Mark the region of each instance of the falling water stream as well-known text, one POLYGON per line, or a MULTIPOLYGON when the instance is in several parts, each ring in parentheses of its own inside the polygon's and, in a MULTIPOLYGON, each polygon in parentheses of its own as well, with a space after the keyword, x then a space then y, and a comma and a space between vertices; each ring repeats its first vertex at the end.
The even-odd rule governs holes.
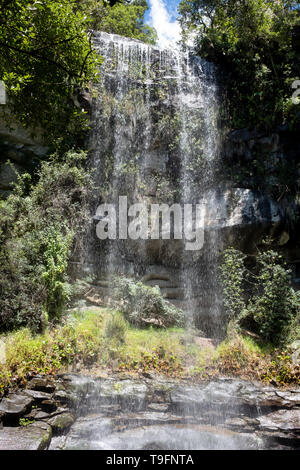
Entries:
MULTIPOLYGON (((95 183, 99 190, 95 192, 94 211, 100 203, 110 203, 118 207, 119 196, 127 196, 129 204, 142 203, 148 206, 152 204, 179 204, 184 212, 184 204, 201 206, 201 225, 205 231, 204 245, 196 250, 186 250, 185 239, 155 240, 145 237, 135 240, 94 240, 89 252, 89 261, 98 279, 104 279, 113 274, 133 275, 139 278, 149 277, 153 285, 158 284, 167 299, 186 312, 187 324, 194 324, 212 335, 219 331, 222 320, 218 302, 217 274, 218 256, 221 249, 221 241, 218 231, 213 229, 213 221, 218 218, 216 211, 217 193, 216 168, 219 164, 218 93, 214 68, 208 63, 194 56, 189 49, 182 50, 177 46, 172 49, 159 49, 134 40, 104 33, 95 33, 95 46, 104 59, 101 82, 98 89, 99 95, 94 107, 94 130, 91 136, 92 157, 91 162, 95 183)), ((183 231, 187 221, 183 219, 183 231)))

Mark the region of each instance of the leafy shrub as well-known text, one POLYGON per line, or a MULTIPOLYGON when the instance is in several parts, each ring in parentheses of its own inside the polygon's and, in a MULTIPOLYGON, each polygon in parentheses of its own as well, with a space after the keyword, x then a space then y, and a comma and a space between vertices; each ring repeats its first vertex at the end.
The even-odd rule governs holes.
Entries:
POLYGON ((125 341, 125 334, 127 327, 127 322, 124 320, 123 315, 117 312, 113 312, 109 318, 106 323, 105 330, 105 337, 109 339, 116 340, 117 342, 124 343, 125 341))
POLYGON ((220 268, 221 270, 221 275, 223 283, 224 297, 224 304, 230 320, 236 318, 245 308, 245 301, 243 295, 243 281, 245 274, 245 268, 244 261, 246 257, 244 254, 232 248, 230 248, 224 251, 224 261, 220 268))
POLYGON ((62 161, 57 161, 57 156, 53 156, 52 161, 42 163, 38 176, 38 182, 28 190, 30 181, 29 174, 21 178, 13 194, 5 201, 0 201, 0 330, 7 330, 27 325, 33 332, 41 329, 48 316, 51 321, 60 315, 69 295, 68 279, 67 274, 68 260, 76 233, 81 230, 86 211, 86 199, 89 176, 81 167, 86 153, 70 151, 63 157, 62 161))
POLYGON ((236 334, 219 345, 212 359, 210 364, 206 365, 205 372, 209 375, 213 375, 226 374, 238 376, 250 380, 256 379, 279 386, 290 384, 300 385, 300 366, 293 364, 290 354, 287 350, 280 351, 274 348, 269 345, 262 347, 255 343, 252 339, 243 337, 240 335, 236 334))
POLYGON ((116 306, 124 315, 127 320, 133 325, 143 327, 151 325, 159 327, 182 326, 184 322, 183 312, 172 305, 163 298, 158 287, 150 287, 145 285, 141 282, 137 282, 124 278, 115 278, 113 282, 114 288, 114 301, 116 306))
POLYGON ((257 254, 257 268, 251 272, 244 266, 245 256, 235 249, 231 248, 224 251, 224 262, 221 268, 221 275, 224 288, 224 302, 231 324, 237 325, 250 324, 262 338, 275 344, 283 344, 287 342, 293 325, 299 321, 300 309, 300 292, 295 292, 291 285, 291 271, 285 267, 282 257, 272 250, 257 254))

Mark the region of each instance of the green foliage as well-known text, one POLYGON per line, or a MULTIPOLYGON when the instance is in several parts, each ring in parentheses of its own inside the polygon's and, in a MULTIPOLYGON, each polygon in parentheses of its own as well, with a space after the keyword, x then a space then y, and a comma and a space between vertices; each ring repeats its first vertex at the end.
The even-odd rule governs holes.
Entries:
POLYGON ((66 141, 73 139, 74 134, 78 135, 87 128, 86 114, 76 107, 71 98, 78 88, 82 88, 88 86, 91 80, 96 78, 99 59, 92 49, 90 38, 90 33, 87 33, 88 19, 84 13, 75 8, 75 4, 66 0, 16 0, 12 1, 0 0, 0 9, 1 13, 0 24, 0 80, 4 81, 8 92, 9 100, 9 109, 6 116, 8 120, 12 117, 19 120, 25 127, 40 128, 44 130, 47 141, 51 143, 63 134, 66 141))
POLYGON ((185 351, 179 340, 182 330, 170 329, 159 330, 153 329, 141 330, 128 325, 119 313, 111 310, 95 308, 91 311, 74 312, 64 317, 64 321, 40 334, 34 334, 27 328, 22 328, 5 336, 6 352, 6 362, 0 369, 0 397, 13 385, 25 385, 28 374, 54 374, 65 366, 79 363, 83 366, 89 367, 96 363, 96 367, 99 372, 100 365, 107 368, 113 366, 117 358, 119 370, 141 370, 158 369, 167 374, 173 374, 181 371, 181 356, 185 351), (122 329, 122 342, 119 334, 122 329))
POLYGON ((19 421, 19 425, 22 426, 27 426, 35 422, 33 421, 35 420, 31 420, 28 418, 20 418, 19 421))
POLYGON ((293 41, 293 28, 300 24, 299 13, 299 2, 295 1, 274 0, 246 0, 239 2, 232 0, 182 0, 180 5, 181 21, 186 34, 192 30, 196 35, 196 45, 200 55, 221 65, 227 70, 229 79, 228 88, 230 111, 230 126, 235 128, 255 126, 268 129, 277 124, 288 123, 295 128, 300 124, 300 115, 296 105, 292 103, 292 82, 300 77, 300 72, 298 56, 300 48, 293 41))
POLYGON ((221 268, 221 275, 224 288, 224 302, 232 325, 238 325, 249 324, 263 339, 276 344, 283 344, 289 341, 292 326, 295 322, 299 323, 300 313, 300 295, 291 286, 291 272, 285 267, 281 256, 271 250, 257 254, 257 266, 253 271, 249 271, 244 264, 245 256, 237 250, 231 248, 224 251, 224 262, 221 268))
POLYGON ((294 383, 299 385, 300 381, 300 367, 293 364, 290 353, 288 350, 281 351, 275 350, 271 356, 271 360, 269 362, 266 366, 261 378, 265 381, 275 383, 279 385, 290 384, 294 383))
POLYGON ((109 318, 106 323, 105 330, 105 336, 110 340, 115 340, 120 343, 124 343, 125 341, 125 333, 128 327, 127 323, 124 319, 123 315, 118 312, 113 312, 109 318))
POLYGON ((105 0, 80 0, 79 6, 82 11, 89 14, 91 18, 90 24, 93 29, 121 35, 127 37, 137 39, 150 44, 155 44, 157 37, 155 30, 144 23, 144 15, 148 7, 147 0, 134 0, 129 3, 125 1, 117 2, 112 8, 105 0))
POLYGON ((259 269, 259 274, 255 277, 259 286, 263 286, 263 293, 255 296, 249 301, 247 309, 249 315, 253 317, 259 329, 259 333, 268 340, 276 344, 287 340, 288 330, 292 321, 300 312, 300 295, 294 291, 291 285, 291 272, 281 265, 281 257, 276 253, 272 251, 268 251, 262 254, 258 257, 259 269))
POLYGON ((68 263, 68 258, 74 235, 74 233, 65 226, 61 231, 61 227, 58 223, 57 227, 50 227, 48 233, 46 233, 48 241, 45 251, 45 270, 41 275, 48 293, 46 304, 45 308, 50 317, 61 314, 66 300, 69 296, 69 291, 65 276, 67 271, 68 263))
POLYGON ((245 270, 244 261, 246 256, 240 252, 232 248, 230 248, 224 251, 224 263, 220 266, 222 279, 224 288, 224 304, 230 320, 236 318, 245 308, 245 302, 243 296, 243 281, 245 274, 245 270))
POLYGON ((86 199, 89 176, 81 167, 86 154, 70 151, 58 163, 59 155, 54 155, 52 161, 43 163, 38 175, 38 182, 31 187, 29 174, 19 178, 19 183, 10 197, 0 203, 0 330, 15 328, 26 325, 35 331, 43 327, 47 317, 51 320, 59 316, 68 298, 67 270, 69 257, 75 235, 81 229, 86 213, 86 199))
POLYGON ((145 285, 141 282, 137 282, 124 278, 114 278, 114 298, 115 304, 124 315, 130 324, 142 327, 149 326, 163 327, 182 326, 184 322, 183 312, 168 302, 162 297, 159 287, 150 287, 145 285))
POLYGON ((285 350, 280 351, 269 346, 260 346, 252 339, 244 337, 235 333, 235 335, 227 339, 219 345, 212 358, 211 362, 206 368, 205 372, 211 376, 215 368, 216 374, 226 374, 238 376, 248 380, 256 379, 279 386, 290 384, 300 385, 300 366, 293 364, 289 351, 285 350))
MULTIPOLYGON (((74 311, 65 316, 63 322, 46 330, 41 334, 33 334, 27 327, 7 334, 4 338, 6 346, 6 362, 0 368, 0 397, 13 387, 24 386, 30 374, 55 374, 72 366, 90 368, 99 375, 101 368, 123 371, 138 372, 157 371, 168 376, 177 377, 185 376, 190 379, 195 375, 205 379, 223 374, 234 375, 249 379, 257 379, 282 385, 289 383, 300 384, 300 367, 292 364, 289 352, 259 346, 253 340, 236 335, 220 344, 217 350, 201 348, 198 344, 186 344, 183 340, 187 332, 177 328, 160 329, 154 328, 141 329, 126 324, 124 340, 113 341, 113 337, 107 336, 107 326, 113 317, 120 320, 120 314, 114 311, 95 307, 92 311, 74 311)), ((116 390, 120 390, 120 386, 116 384, 116 390)))

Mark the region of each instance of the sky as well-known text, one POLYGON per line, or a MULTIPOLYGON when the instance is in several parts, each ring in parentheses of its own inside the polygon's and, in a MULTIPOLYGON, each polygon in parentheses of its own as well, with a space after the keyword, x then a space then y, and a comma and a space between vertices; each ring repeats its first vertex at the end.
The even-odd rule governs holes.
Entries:
POLYGON ((180 26, 176 20, 177 14, 177 8, 181 0, 148 0, 149 5, 149 9, 146 13, 145 17, 146 23, 155 28, 157 32, 159 41, 159 45, 162 47, 167 47, 180 39, 180 26))

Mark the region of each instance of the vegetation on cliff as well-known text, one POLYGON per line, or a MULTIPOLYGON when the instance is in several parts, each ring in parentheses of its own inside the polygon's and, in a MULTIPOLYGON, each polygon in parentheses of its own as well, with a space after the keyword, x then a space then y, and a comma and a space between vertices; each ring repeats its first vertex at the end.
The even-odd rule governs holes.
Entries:
POLYGON ((221 267, 222 280, 224 288, 224 304, 228 314, 229 328, 241 329, 242 327, 250 329, 264 341, 282 346, 290 343, 294 340, 300 339, 300 292, 293 289, 291 283, 291 272, 287 267, 282 256, 270 249, 260 253, 256 256, 254 266, 248 267, 246 263, 247 256, 233 248, 228 248, 224 254, 224 261, 221 267))
POLYGON ((75 235, 80 233, 87 213, 87 195, 89 183, 89 176, 82 166, 87 153, 70 151, 64 155, 54 155, 50 162, 43 162, 37 176, 37 181, 32 182, 30 176, 26 174, 19 178, 19 183, 14 192, 8 199, 0 202, 0 330, 7 330, 24 326, 30 327, 32 331, 38 331, 47 323, 47 319, 53 320, 61 315, 70 293, 67 276, 69 255, 74 246, 75 235))

